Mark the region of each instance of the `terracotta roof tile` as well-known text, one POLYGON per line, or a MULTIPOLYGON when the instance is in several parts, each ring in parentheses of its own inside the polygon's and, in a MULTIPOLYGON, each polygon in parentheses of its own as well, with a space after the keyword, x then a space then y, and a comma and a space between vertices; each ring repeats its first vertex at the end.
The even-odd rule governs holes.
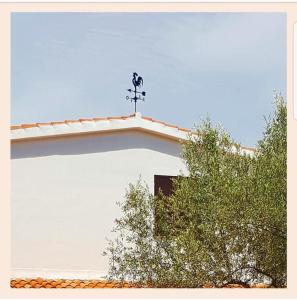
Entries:
POLYGON ((153 119, 150 121, 164 125, 167 125, 165 122, 153 119))
POLYGON ((66 120, 63 122, 68 123, 80 123, 80 121, 78 120, 66 120))
POLYGON ((38 127, 37 126, 36 124, 22 124, 21 127, 25 129, 26 128, 38 127))
POLYGON ((39 127, 40 126, 50 126, 53 124, 49 123, 37 123, 35 124, 39 127))
POLYGON ((228 284, 222 287, 225 288, 249 288, 249 286, 245 286, 240 284, 228 284))
POLYGON ((149 121, 153 121, 154 120, 150 117, 144 117, 146 116, 142 117, 144 119, 149 121))
POLYGON ((49 123, 52 125, 65 125, 65 121, 56 121, 54 122, 49 123))
MULTIPOLYGON (((11 288, 140 288, 153 287, 151 286, 142 286, 135 284, 127 282, 121 282, 102 280, 82 280, 74 279, 76 280, 62 279, 52 279, 34 278, 28 279, 20 278, 18 279, 11 279, 10 284, 11 288)), ((244 284, 227 284, 221 287, 223 288, 269 288, 272 286, 262 283, 259 283, 250 285, 244 284)), ((209 283, 205 283, 201 288, 215 288, 217 287, 209 283)))
POLYGON ((79 119, 80 122, 89 121, 93 121, 93 119, 87 118, 82 118, 84 119, 79 119))
POLYGON ((127 288, 140 287, 135 284, 133 284, 126 282, 119 282, 103 280, 82 280, 54 279, 56 280, 49 279, 37 278, 25 279, 22 278, 18 279, 11 279, 10 284, 11 288, 69 288, 127 288))
POLYGON ((118 120, 125 119, 128 117, 122 116, 116 116, 114 117, 107 117, 108 120, 118 120))
POLYGON ((270 288, 270 285, 262 283, 259 283, 251 285, 252 288, 270 288))
POLYGON ((109 118, 104 117, 97 117, 92 119, 95 121, 109 120, 107 119, 109 118))
POLYGON ((12 125, 11 128, 11 130, 23 129, 24 128, 20 125, 12 125))
POLYGON ((190 131, 189 129, 179 127, 179 130, 187 132, 191 132, 190 131))

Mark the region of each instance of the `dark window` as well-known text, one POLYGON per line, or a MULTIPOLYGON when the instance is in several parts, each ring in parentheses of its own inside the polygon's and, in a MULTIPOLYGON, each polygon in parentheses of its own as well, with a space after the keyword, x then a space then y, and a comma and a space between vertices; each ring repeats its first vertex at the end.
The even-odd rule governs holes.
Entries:
POLYGON ((173 216, 171 207, 170 198, 166 198, 173 194, 174 190, 173 181, 177 176, 154 175, 154 185, 155 205, 155 236, 165 236, 170 234, 172 226, 172 221, 173 216), (165 197, 157 197, 160 195, 160 191, 165 197))
POLYGON ((180 178, 181 180, 181 176, 154 175, 154 184, 155 206, 154 212, 155 218, 155 236, 167 236, 174 235, 179 230, 184 230, 188 221, 185 218, 186 214, 182 211, 177 211, 175 206, 173 210, 172 201, 172 197, 170 197, 174 192, 174 180, 180 178), (163 196, 160 196, 160 191, 162 192, 163 196))
POLYGON ((171 196, 173 193, 173 183, 172 179, 176 178, 177 176, 156 175, 155 175, 154 176, 154 195, 157 196, 161 190, 164 195, 167 196, 171 196))

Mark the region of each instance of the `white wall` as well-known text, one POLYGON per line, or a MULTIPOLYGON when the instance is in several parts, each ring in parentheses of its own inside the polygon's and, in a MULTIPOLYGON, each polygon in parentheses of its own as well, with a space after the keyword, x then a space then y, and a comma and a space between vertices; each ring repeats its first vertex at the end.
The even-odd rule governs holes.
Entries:
POLYGON ((178 175, 181 171, 186 172, 185 167, 180 158, 181 147, 178 142, 140 131, 131 130, 106 134, 96 134, 25 141, 12 143, 12 197, 11 201, 12 211, 12 275, 19 276, 35 276, 59 277, 63 276, 72 277, 91 277, 105 275, 107 271, 107 258, 100 255, 107 245, 106 237, 111 237, 111 231, 115 217, 119 214, 119 209, 115 202, 124 199, 125 190, 130 182, 136 182, 140 173, 153 193, 153 186, 154 174, 163 175, 178 175))

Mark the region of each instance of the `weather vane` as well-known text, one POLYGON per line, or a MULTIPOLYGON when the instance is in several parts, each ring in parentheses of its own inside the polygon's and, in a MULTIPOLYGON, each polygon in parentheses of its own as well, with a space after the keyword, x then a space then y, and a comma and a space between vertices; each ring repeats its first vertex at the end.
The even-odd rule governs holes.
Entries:
POLYGON ((137 91, 137 88, 140 88, 143 84, 143 78, 139 76, 138 75, 136 72, 134 72, 132 82, 134 86, 134 90, 130 89, 126 89, 131 93, 134 93, 134 97, 132 97, 126 96, 126 100, 130 100, 132 102, 134 101, 135 112, 136 114, 136 109, 137 101, 140 100, 144 101, 145 100, 144 97, 146 95, 146 93, 145 91, 139 92, 141 91, 137 91), (141 97, 142 95, 143 97, 141 97))

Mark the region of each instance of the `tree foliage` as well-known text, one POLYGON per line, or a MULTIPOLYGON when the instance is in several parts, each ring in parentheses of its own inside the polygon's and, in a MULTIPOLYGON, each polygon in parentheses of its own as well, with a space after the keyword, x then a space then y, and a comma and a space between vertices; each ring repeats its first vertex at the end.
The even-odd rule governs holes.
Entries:
POLYGON ((286 287, 286 131, 286 106, 281 94, 275 94, 275 114, 267 122, 263 137, 259 142, 256 151, 253 155, 243 154, 240 145, 235 143, 223 129, 217 126, 213 126, 209 120, 203 122, 183 145, 183 157, 188 170, 188 174, 175 180, 173 195, 153 197, 146 185, 140 180, 134 185, 130 184, 125 200, 121 205, 123 216, 116 220, 114 231, 118 234, 117 238, 110 242, 106 252, 110 260, 109 276, 113 279, 130 281, 155 287, 200 287, 207 283, 220 287, 228 283, 270 282, 273 287, 286 287))

